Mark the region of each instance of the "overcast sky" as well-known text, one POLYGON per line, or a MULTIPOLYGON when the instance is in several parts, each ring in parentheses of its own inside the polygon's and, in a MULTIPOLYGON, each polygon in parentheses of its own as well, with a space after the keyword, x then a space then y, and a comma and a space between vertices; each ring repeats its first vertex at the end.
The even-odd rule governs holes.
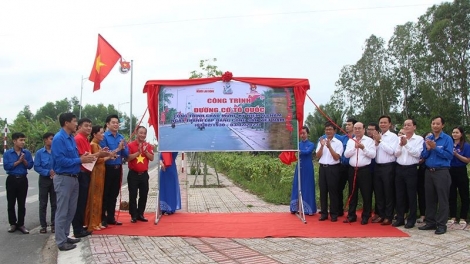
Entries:
MULTIPOLYGON (((93 64, 99 32, 127 61, 134 60, 133 97, 133 114, 140 118, 146 109, 146 98, 141 89, 147 80, 170 79, 187 79, 191 70, 198 70, 199 59, 218 58, 216 65, 223 71, 230 71, 237 77, 267 77, 308 78, 311 86, 309 94, 317 104, 326 104, 332 94, 341 69, 344 65, 353 64, 360 58, 365 41, 372 33, 388 41, 396 25, 416 20, 430 7, 443 1, 421 0, 328 0, 231 0, 119 1, 88 1, 17 0, 0 2, 0 32, 0 117, 12 122, 25 105, 30 105, 33 114, 47 102, 80 96, 82 74, 86 79, 83 83, 83 104, 112 104, 129 114, 130 106, 130 74, 122 75, 116 66, 101 85, 101 90, 93 93, 93 83, 87 80, 93 64)), ((310 102, 306 102, 306 112, 313 112, 315 106, 310 102)))

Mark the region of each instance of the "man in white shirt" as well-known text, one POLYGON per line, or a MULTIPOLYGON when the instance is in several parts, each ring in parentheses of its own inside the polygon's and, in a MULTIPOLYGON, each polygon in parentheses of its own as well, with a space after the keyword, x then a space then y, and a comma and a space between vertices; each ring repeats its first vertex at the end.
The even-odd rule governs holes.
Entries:
POLYGON ((416 122, 410 118, 404 121, 404 135, 399 137, 399 143, 395 151, 395 155, 397 158, 397 165, 395 177, 396 202, 397 221, 393 223, 393 226, 397 227, 405 224, 404 217, 406 205, 406 201, 408 198, 409 209, 410 211, 405 228, 413 228, 416 221, 417 205, 417 189, 418 179, 417 168, 422 150, 424 141, 422 137, 415 134, 416 126, 416 122))
POLYGON ((392 125, 390 116, 384 116, 379 117, 379 126, 381 130, 381 133, 375 133, 374 137, 377 154, 375 158, 376 166, 375 164, 374 181, 375 202, 377 206, 379 217, 372 222, 374 223, 382 223, 382 225, 391 225, 394 211, 394 187, 395 165, 396 158, 394 154, 398 144, 398 139, 397 135, 391 132, 390 129, 392 125))
POLYGON ((355 138, 348 140, 344 154, 345 158, 349 158, 350 169, 349 170, 349 194, 351 198, 349 206, 348 215, 347 219, 342 222, 349 223, 357 221, 356 211, 358 198, 357 194, 358 188, 361 192, 361 195, 363 199, 363 210, 361 218, 362 218, 361 224, 363 225, 367 224, 371 213, 372 199, 372 182, 369 165, 370 165, 372 159, 376 157, 376 152, 374 144, 374 140, 364 135, 365 133, 365 127, 363 123, 357 122, 354 126, 354 132, 355 138))
POLYGON ((316 157, 319 158, 319 178, 320 198, 321 208, 319 221, 324 221, 328 219, 328 195, 330 200, 330 216, 332 222, 336 222, 341 209, 339 202, 339 192, 340 170, 340 159, 343 152, 343 143, 339 139, 335 138, 336 128, 331 122, 325 122, 325 136, 321 137, 316 149, 316 157))

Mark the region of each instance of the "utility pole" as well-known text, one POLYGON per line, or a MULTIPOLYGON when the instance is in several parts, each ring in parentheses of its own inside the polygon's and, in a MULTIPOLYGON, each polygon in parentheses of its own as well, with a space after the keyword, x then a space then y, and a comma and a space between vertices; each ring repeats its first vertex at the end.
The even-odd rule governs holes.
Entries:
POLYGON ((83 77, 83 76, 82 74, 81 81, 81 91, 80 96, 79 111, 79 119, 81 119, 82 106, 82 102, 83 86, 83 80, 87 79, 83 77))
POLYGON ((132 137, 132 128, 133 124, 132 115, 132 107, 133 101, 132 97, 133 93, 133 70, 134 64, 133 66, 133 61, 132 59, 130 64, 131 68, 131 76, 130 93, 130 113, 129 120, 130 118, 129 127, 129 138, 130 142, 132 140, 131 135, 132 137))
POLYGON ((7 125, 7 119, 5 118, 4 134, 4 153, 6 152, 7 148, 7 134, 10 133, 10 132, 7 125))

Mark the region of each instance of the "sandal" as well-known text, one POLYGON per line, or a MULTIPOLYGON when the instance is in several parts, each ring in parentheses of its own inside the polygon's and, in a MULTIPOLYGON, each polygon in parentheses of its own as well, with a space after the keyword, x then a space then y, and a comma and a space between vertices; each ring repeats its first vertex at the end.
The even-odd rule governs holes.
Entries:
POLYGON ((51 233, 55 233, 55 226, 51 226, 51 233))
POLYGON ((45 228, 41 228, 39 232, 45 234, 43 233, 47 233, 47 229, 45 228))
POLYGON ((465 226, 467 225, 467 222, 465 220, 461 219, 459 223, 460 225, 465 226))
POLYGON ((455 220, 451 219, 447 221, 447 225, 451 225, 455 224, 455 220))
POLYGON ((92 228, 96 231, 100 231, 102 229, 98 226, 96 226, 92 228))

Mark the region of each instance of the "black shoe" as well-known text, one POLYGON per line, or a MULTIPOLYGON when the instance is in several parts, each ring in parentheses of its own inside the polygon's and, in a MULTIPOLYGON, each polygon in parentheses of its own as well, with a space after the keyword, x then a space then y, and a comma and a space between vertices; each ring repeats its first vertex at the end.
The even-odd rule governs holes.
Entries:
POLYGON ((9 233, 12 233, 16 231, 17 227, 16 225, 10 225, 10 228, 8 230, 9 233))
POLYGON ((337 220, 337 217, 331 217, 331 222, 337 222, 338 218, 337 220))
POLYGON ((25 226, 21 226, 21 227, 16 228, 24 234, 29 234, 29 230, 26 229, 25 226))
POLYGON ((131 223, 136 223, 137 221, 137 219, 135 218, 131 218, 131 223))
POLYGON ((93 233, 85 230, 82 230, 84 231, 78 233, 74 233, 74 237, 77 238, 85 237, 92 234, 93 233))
POLYGON ((436 225, 428 224, 425 225, 418 228, 420 230, 436 230, 436 225))
POLYGON ((65 242, 67 243, 65 243, 61 246, 58 247, 60 251, 66 251, 71 250, 77 247, 75 246, 77 245, 72 244, 65 242))
POLYGON ((403 226, 404 224, 404 222, 402 221, 394 221, 396 222, 392 223, 392 226, 395 227, 403 226))
POLYGON ((101 225, 105 227, 108 227, 108 225, 106 221, 102 221, 101 225))
POLYGON ((324 221, 328 219, 328 216, 326 216, 322 215, 321 217, 320 215, 319 221, 324 221))
POLYGON ((414 224, 410 221, 409 220, 405 226, 406 229, 409 229, 414 227, 414 224))
POLYGON ((112 222, 108 222, 109 225, 122 225, 122 222, 116 221, 112 222))
POLYGON ((71 244, 75 244, 81 241, 81 239, 79 238, 67 238, 67 243, 71 244))
POLYGON ((374 216, 371 222, 374 223, 381 223, 385 220, 383 218, 379 216, 380 217, 376 217, 374 216))
POLYGON ((348 219, 343 220, 343 223, 352 223, 357 221, 357 218, 349 217, 346 218, 348 219))
POLYGON ((143 215, 141 215, 137 217, 137 220, 144 222, 148 222, 148 218, 147 220, 143 215))
POLYGON ((381 225, 386 226, 387 225, 391 225, 392 223, 392 221, 387 219, 384 219, 382 223, 381 224, 381 225))
POLYGON ((439 235, 444 234, 446 233, 447 227, 445 226, 441 226, 437 227, 437 228, 435 232, 435 234, 439 235))
POLYGON ((361 225, 365 225, 368 224, 368 220, 370 219, 366 218, 363 218, 361 221, 361 225))

